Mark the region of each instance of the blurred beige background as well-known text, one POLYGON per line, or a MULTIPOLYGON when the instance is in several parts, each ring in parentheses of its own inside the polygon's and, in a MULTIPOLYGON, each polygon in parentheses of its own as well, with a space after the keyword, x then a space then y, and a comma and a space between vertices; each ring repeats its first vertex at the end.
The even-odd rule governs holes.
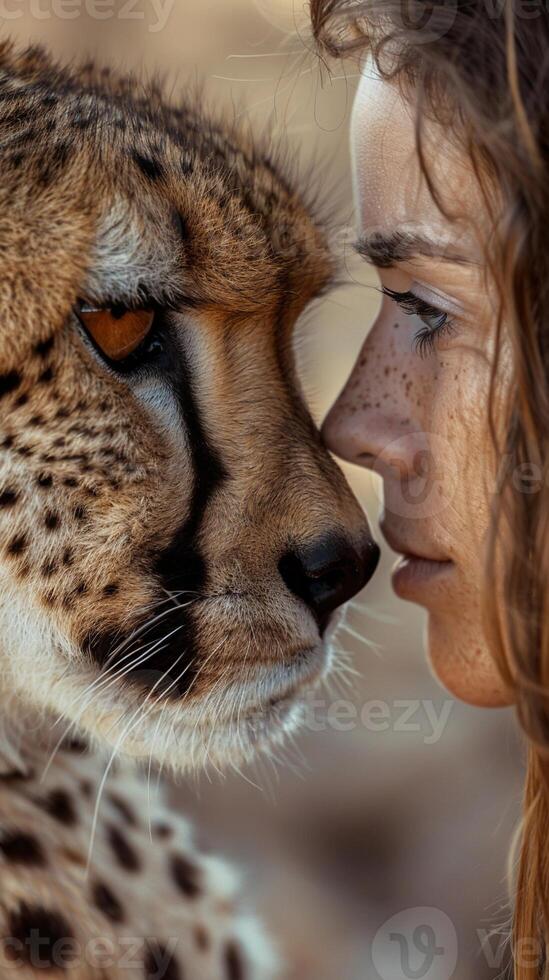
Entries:
MULTIPOLYGON (((354 654, 355 676, 351 697, 363 719, 350 724, 348 709, 337 704, 339 693, 325 703, 328 716, 321 732, 305 733, 287 753, 290 762, 257 766, 245 775, 173 789, 179 804, 194 813, 201 834, 246 869, 250 901, 259 909, 288 960, 287 980, 450 980, 496 980, 504 969, 494 941, 481 953, 480 938, 505 921, 505 863, 520 800, 521 752, 509 711, 482 712, 453 702, 431 679, 422 651, 422 612, 394 599, 387 583, 392 558, 388 553, 374 583, 348 613, 349 630, 340 632, 338 644, 354 654), (382 925, 403 910, 396 927, 382 925), (435 931, 409 932, 417 922, 435 931)), ((173 91, 198 77, 208 79, 209 93, 232 113, 248 109, 258 128, 270 119, 276 135, 298 149, 304 165, 316 160, 312 173, 320 195, 335 208, 342 228, 352 221, 347 135, 355 78, 338 65, 330 77, 317 60, 307 38, 305 5, 291 0, 0 0, 1 35, 27 42, 43 41, 65 59, 90 54, 120 67, 166 73, 173 91)), ((307 314, 298 334, 302 370, 315 413, 320 418, 343 383, 379 301, 371 273, 346 258, 350 284, 307 314)), ((380 488, 365 473, 347 470, 374 523, 380 502, 380 488)))

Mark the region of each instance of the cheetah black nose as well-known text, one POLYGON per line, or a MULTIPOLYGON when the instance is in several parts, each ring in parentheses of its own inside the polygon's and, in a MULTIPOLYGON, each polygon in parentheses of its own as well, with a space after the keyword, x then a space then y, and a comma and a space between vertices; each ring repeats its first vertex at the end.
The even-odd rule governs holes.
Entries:
POLYGON ((380 555, 379 547, 372 539, 368 539, 360 551, 342 537, 330 536, 306 546, 286 552, 279 561, 279 571, 288 589, 306 603, 315 616, 322 631, 326 628, 331 613, 361 590, 374 574, 380 555))

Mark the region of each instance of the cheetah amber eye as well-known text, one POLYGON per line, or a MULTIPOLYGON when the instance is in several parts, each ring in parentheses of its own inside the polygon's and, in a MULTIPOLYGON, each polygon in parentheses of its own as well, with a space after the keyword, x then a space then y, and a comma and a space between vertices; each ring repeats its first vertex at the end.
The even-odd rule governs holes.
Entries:
POLYGON ((107 358, 115 362, 122 362, 138 349, 150 333, 155 317, 154 311, 143 309, 130 310, 124 307, 115 307, 103 309, 94 308, 86 304, 82 304, 79 311, 79 316, 87 331, 95 343, 107 358))

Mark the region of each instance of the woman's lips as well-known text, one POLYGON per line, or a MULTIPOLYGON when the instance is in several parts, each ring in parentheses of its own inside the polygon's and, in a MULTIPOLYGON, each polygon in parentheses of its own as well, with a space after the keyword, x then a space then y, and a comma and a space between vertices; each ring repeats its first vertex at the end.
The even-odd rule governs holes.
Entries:
POLYGON ((438 586, 443 584, 446 578, 455 568, 453 561, 440 557, 432 557, 427 554, 414 552, 410 545, 401 538, 382 520, 381 530, 390 547, 402 556, 394 567, 392 574, 392 583, 394 591, 402 598, 413 599, 419 602, 422 596, 424 601, 428 593, 432 595, 437 591, 438 586))
POLYGON ((426 590, 430 590, 432 595, 435 586, 441 584, 444 579, 454 568, 454 562, 447 560, 433 560, 411 555, 404 555, 399 560, 392 571, 392 583, 395 593, 402 598, 414 598, 421 594, 425 596, 426 590))

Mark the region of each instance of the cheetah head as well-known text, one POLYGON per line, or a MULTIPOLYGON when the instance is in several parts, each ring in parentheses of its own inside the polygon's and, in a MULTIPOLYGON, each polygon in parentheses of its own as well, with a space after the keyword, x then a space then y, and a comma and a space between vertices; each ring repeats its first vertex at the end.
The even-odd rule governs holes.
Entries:
POLYGON ((305 694, 329 670, 330 652, 324 637, 332 612, 367 583, 378 557, 365 521, 340 472, 323 447, 301 396, 292 356, 292 331, 299 313, 329 283, 334 271, 323 233, 279 166, 247 137, 210 120, 195 105, 168 106, 159 93, 85 69, 72 73, 54 67, 38 52, 16 55, 7 46, 0 50, 0 249, 0 652, 3 701, 53 719, 132 756, 153 754, 174 767, 233 761, 276 739, 298 722, 305 694))

